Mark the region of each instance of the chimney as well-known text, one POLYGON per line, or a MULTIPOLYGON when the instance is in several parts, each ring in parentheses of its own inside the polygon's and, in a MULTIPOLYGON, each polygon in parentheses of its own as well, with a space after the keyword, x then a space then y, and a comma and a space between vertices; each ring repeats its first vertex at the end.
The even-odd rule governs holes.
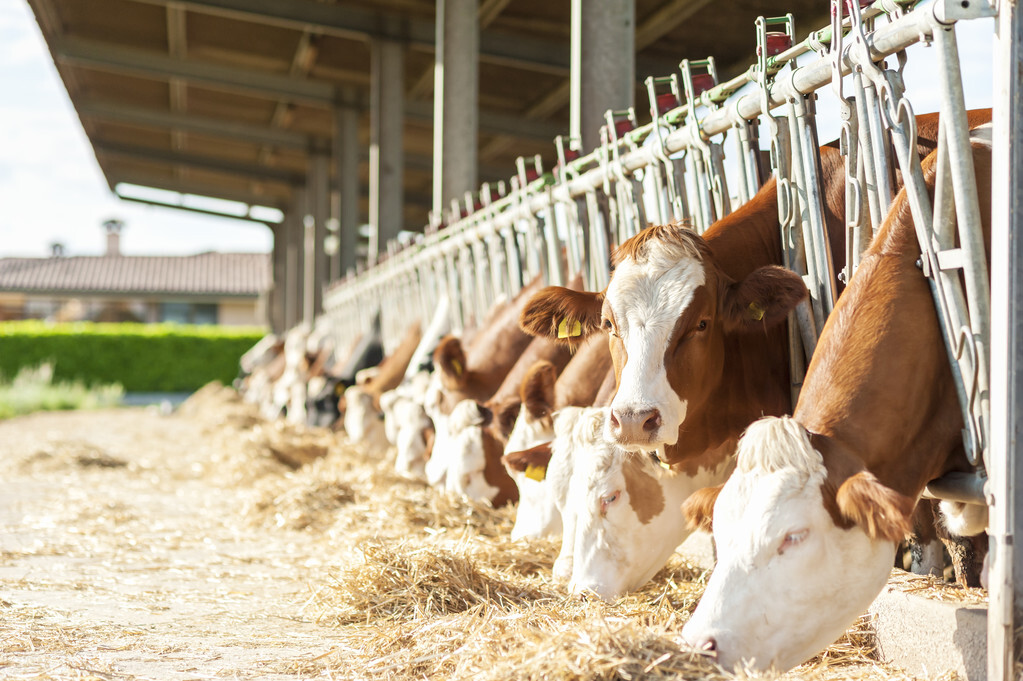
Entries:
POLYGON ((120 234, 126 224, 123 221, 117 218, 106 220, 103 225, 106 230, 106 256, 120 256, 120 234))
POLYGON ((57 258, 65 256, 65 245, 61 242, 54 242, 50 244, 51 253, 51 257, 57 258))

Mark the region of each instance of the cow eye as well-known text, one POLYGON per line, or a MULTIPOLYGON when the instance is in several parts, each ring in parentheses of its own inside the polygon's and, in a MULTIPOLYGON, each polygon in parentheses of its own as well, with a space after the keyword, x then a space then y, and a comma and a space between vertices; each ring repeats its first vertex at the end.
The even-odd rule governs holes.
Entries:
POLYGON ((619 489, 609 494, 602 496, 600 499, 601 511, 601 515, 605 515, 609 506, 617 500, 620 494, 619 489))
POLYGON ((782 543, 778 549, 778 554, 781 555, 787 550, 803 542, 807 537, 809 533, 809 528, 804 528, 802 529, 787 533, 782 543))
POLYGON ((707 329, 708 323, 706 319, 700 321, 696 328, 697 331, 703 331, 707 329))
POLYGON ((602 320, 602 325, 603 329, 609 332, 612 330, 612 324, 610 320, 611 319, 606 318, 602 320))

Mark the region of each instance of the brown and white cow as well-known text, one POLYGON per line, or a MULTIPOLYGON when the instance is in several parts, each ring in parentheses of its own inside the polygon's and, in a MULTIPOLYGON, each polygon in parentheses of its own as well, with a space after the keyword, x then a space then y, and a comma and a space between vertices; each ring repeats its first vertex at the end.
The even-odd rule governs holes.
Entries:
POLYGON ((352 442, 376 448, 385 448, 387 444, 380 404, 380 398, 382 394, 395 388, 401 383, 411 360, 422 339, 421 325, 418 320, 409 325, 399 346, 381 361, 370 379, 363 384, 349 387, 345 391, 346 410, 343 417, 345 430, 352 442))
MULTIPOLYGON (((701 238, 680 225, 652 226, 626 242, 614 254, 615 271, 605 291, 584 294, 551 286, 533 297, 520 319, 526 331, 574 343, 601 329, 607 332, 618 382, 605 432, 608 440, 633 451, 658 451, 665 462, 699 461, 707 451, 718 451, 727 440, 736 438, 749 423, 763 415, 783 415, 791 410, 786 329, 779 323, 806 292, 801 280, 793 273, 778 267, 783 262, 779 235, 776 182, 773 178, 748 202, 710 227, 701 238)), ((819 148, 825 216, 836 272, 844 265, 844 162, 835 144, 819 148)), ((937 114, 917 117, 918 149, 923 156, 933 148, 937 137, 937 114)), ((971 127, 990 120, 989 110, 969 113, 971 127)))
MULTIPOLYGON (((722 666, 776 667, 782 671, 802 662, 833 641, 866 608, 886 583, 897 543, 910 531, 912 512, 928 482, 949 472, 968 470, 961 437, 962 417, 928 281, 916 263, 920 253, 906 194, 902 190, 824 328, 792 418, 769 418, 751 425, 739 444, 736 470, 724 486, 698 492, 683 507, 693 524, 709 525, 712 510, 718 562, 698 607, 682 633, 697 648, 715 651, 722 666)), ((973 156, 985 230, 990 218, 990 127, 976 130, 973 156)), ((950 532, 975 535, 985 529, 987 507, 941 503, 950 532)), ((925 174, 933 187, 936 153, 924 160, 925 174)))
POLYGON ((708 484, 724 480, 731 468, 730 456, 720 456, 719 464, 691 472, 664 465, 649 455, 629 452, 603 439, 602 432, 608 414, 605 408, 569 408, 559 411, 555 424, 556 437, 550 445, 550 459, 545 482, 563 521, 562 547, 554 567, 554 578, 565 582, 572 593, 593 593, 606 600, 612 600, 648 582, 690 533, 678 508, 692 493, 708 484))
POLYGON ((581 293, 551 286, 535 295, 521 317, 523 327, 532 333, 575 343, 602 328, 608 334, 617 385, 604 433, 608 441, 638 453, 659 450, 661 459, 669 464, 698 461, 707 451, 718 451, 727 440, 736 440, 744 427, 763 414, 786 414, 790 409, 787 332, 781 321, 808 292, 799 276, 783 268, 777 214, 777 190, 772 180, 754 198, 714 225, 701 237, 681 223, 649 227, 616 249, 612 279, 603 293, 581 293))
POLYGON ((605 406, 594 401, 612 366, 606 342, 595 336, 587 341, 575 354, 559 375, 556 367, 546 360, 535 363, 522 380, 519 393, 521 408, 507 441, 502 461, 518 487, 519 499, 512 535, 512 540, 561 534, 562 529, 561 516, 550 485, 544 477, 551 455, 550 443, 555 437, 554 421, 565 407, 605 406))
POLYGON ((424 409, 434 425, 434 436, 431 456, 426 466, 427 481, 434 485, 442 484, 446 476, 450 446, 448 435, 448 419, 456 404, 467 399, 483 402, 491 398, 532 339, 519 328, 518 319, 526 302, 542 285, 538 276, 534 281, 522 289, 510 303, 502 304, 498 313, 490 316, 485 326, 477 331, 467 349, 457 336, 449 335, 441 340, 433 354, 434 371, 425 399, 424 409))
POLYGON ((570 349, 544 338, 534 338, 527 347, 492 397, 482 404, 473 400, 465 400, 455 406, 448 420, 449 451, 443 455, 448 458, 447 489, 452 492, 466 495, 475 500, 488 500, 496 507, 519 499, 518 488, 501 461, 507 440, 521 408, 519 392, 522 381, 535 362, 546 361, 557 372, 561 371, 571 359, 570 349))

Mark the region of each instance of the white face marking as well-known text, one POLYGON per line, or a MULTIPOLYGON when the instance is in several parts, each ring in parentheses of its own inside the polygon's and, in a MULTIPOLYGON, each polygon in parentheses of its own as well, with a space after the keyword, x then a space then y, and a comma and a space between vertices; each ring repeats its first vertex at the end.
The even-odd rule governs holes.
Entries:
MULTIPOLYGON (((650 242, 648 256, 643 263, 627 260, 618 265, 607 290, 606 299, 613 312, 618 332, 626 350, 626 363, 622 369, 618 389, 611 406, 616 412, 644 411, 655 408, 661 413, 662 424, 650 442, 638 444, 622 442, 620 446, 637 451, 675 443, 678 438, 678 430, 686 416, 686 404, 678 396, 669 383, 665 363, 665 355, 676 321, 692 301, 695 291, 706 282, 706 276, 702 262, 696 258, 659 246, 658 242, 650 242)), ((609 441, 615 441, 609 425, 605 432, 609 441)))
POLYGON ((346 389, 345 394, 346 408, 344 416, 344 424, 345 430, 351 442, 369 447, 386 447, 386 440, 383 423, 373 405, 373 397, 357 386, 353 386, 346 389))
POLYGON ((475 500, 493 500, 499 490, 487 483, 484 477, 486 462, 483 440, 483 419, 476 402, 472 400, 464 400, 455 406, 448 420, 448 432, 450 448, 445 487, 450 492, 461 494, 475 500))
POLYGON ((894 542, 872 540, 857 526, 847 530, 836 527, 824 506, 821 485, 828 474, 819 453, 812 449, 804 431, 790 419, 770 419, 755 423, 740 442, 738 467, 723 488, 715 504, 713 522, 718 561, 695 613, 683 629, 683 637, 698 649, 713 637, 720 664, 728 670, 741 662, 755 669, 775 667, 782 672, 801 663, 837 639, 869 605, 886 582, 894 559, 894 542), (751 465, 746 453, 760 448, 761 463, 751 465))
POLYGON ((431 424, 421 404, 411 399, 404 399, 395 405, 395 419, 398 423, 395 443, 397 452, 395 462, 396 469, 398 473, 407 477, 422 479, 426 478, 425 465, 426 442, 425 434, 431 424))
POLYGON ((572 518, 566 519, 562 554, 571 556, 569 589, 574 593, 593 591, 606 600, 611 600, 640 587, 652 578, 689 533, 678 507, 697 489, 718 483, 726 477, 731 465, 729 460, 713 471, 702 471, 694 477, 661 468, 647 455, 630 453, 604 440, 601 434, 606 409, 586 409, 577 421, 567 444, 574 453, 565 505, 572 518), (664 502, 662 509, 646 522, 640 520, 630 498, 624 470, 627 460, 659 483, 664 502), (566 553, 564 545, 572 546, 566 553))

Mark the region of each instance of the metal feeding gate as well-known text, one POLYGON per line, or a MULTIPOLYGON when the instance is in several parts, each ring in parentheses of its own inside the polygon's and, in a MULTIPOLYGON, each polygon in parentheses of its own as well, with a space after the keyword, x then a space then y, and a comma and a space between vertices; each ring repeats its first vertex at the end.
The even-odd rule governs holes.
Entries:
POLYGON ((894 198, 893 171, 901 170, 922 252, 920 263, 934 296, 964 418, 963 444, 977 471, 936 481, 925 493, 939 498, 989 503, 991 539, 988 678, 1010 679, 1013 667, 1013 602, 1020 603, 1023 580, 1013 577, 1017 476, 1014 455, 1021 414, 1016 397, 1023 388, 1023 295, 1023 250, 1010 234, 1023 203, 1023 192, 1010 170, 1020 166, 1023 125, 1019 14, 1014 4, 995 7, 986 0, 880 0, 875 3, 832 1, 832 23, 796 45, 793 16, 756 21, 757 62, 739 77, 720 83, 713 59, 681 62, 679 75, 646 79, 650 122, 640 126, 634 109, 607 112, 599 149, 581 157, 578 140, 557 138, 557 166, 545 173, 539 158, 521 159, 508 185, 484 186, 478 195, 453 202, 447 223, 402 250, 392 249, 385 262, 326 293, 325 308, 339 347, 345 347, 380 316, 384 339, 399 339, 408 323, 448 301, 455 329, 477 324, 499 297, 511 297, 538 275, 548 284, 562 284, 580 272, 587 290, 600 290, 608 283, 610 245, 624 241, 649 223, 688 220, 699 233, 732 210, 734 201, 725 177, 725 144, 730 133, 738 170, 733 189, 739 204, 753 196, 772 171, 777 176, 779 221, 787 266, 803 276, 811 296, 790 318, 794 396, 823 325, 835 303, 834 278, 848 280, 894 198), (957 21, 997 16, 995 75, 993 262, 994 299, 989 285, 954 26, 957 21), (817 94, 837 97, 841 116, 840 149, 846 165, 846 269, 835 273, 825 227, 815 115, 817 94), (922 41, 932 43, 940 69, 941 123, 937 147, 939 169, 932 203, 917 154, 914 111, 904 92, 905 48, 922 41), (770 146, 769 163, 760 150, 760 134, 770 146), (817 55, 797 67, 797 57, 817 55))

